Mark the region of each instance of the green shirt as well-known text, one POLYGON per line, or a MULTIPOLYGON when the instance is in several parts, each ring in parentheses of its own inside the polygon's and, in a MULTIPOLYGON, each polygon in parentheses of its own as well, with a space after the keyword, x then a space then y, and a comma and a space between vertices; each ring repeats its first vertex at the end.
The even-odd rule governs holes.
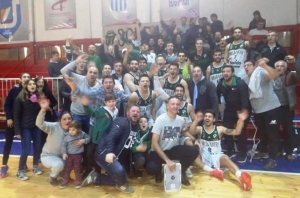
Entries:
POLYGON ((89 61, 87 62, 92 61, 96 63, 96 66, 98 69, 99 74, 101 74, 103 69, 103 64, 99 56, 98 55, 94 55, 92 58, 90 55, 87 61, 89 61))

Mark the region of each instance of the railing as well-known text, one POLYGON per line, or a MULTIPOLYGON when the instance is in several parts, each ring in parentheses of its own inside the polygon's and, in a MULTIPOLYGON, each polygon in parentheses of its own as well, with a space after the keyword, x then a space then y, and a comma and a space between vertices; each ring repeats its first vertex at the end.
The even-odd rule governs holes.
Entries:
MULTIPOLYGON (((19 84, 20 79, 18 78, 0 78, 0 89, 1 87, 0 96, 0 114, 3 115, 4 115, 4 106, 5 100, 9 92, 14 86, 18 86, 19 84)), ((61 101, 59 92, 60 82, 62 79, 62 77, 53 78, 51 77, 45 77, 44 79, 46 80, 51 89, 53 93, 53 94, 57 100, 58 104, 58 109, 61 105, 61 101)))

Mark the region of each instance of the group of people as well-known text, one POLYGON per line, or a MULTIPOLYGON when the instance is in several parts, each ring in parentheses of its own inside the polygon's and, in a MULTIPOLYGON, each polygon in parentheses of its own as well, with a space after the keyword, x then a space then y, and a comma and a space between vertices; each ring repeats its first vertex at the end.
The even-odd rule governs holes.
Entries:
MULTIPOLYGON (((224 168, 235 174, 245 191, 252 188, 251 175, 240 170, 236 164, 230 159, 236 155, 233 136, 237 137, 238 152, 237 163, 244 163, 247 159, 247 127, 251 114, 254 114, 255 122, 261 137, 259 152, 255 155, 254 159, 269 159, 264 168, 270 171, 277 166, 276 160, 280 147, 279 129, 281 124, 286 134, 283 145, 288 161, 294 161, 292 152, 296 145, 292 122, 296 105, 295 85, 300 76, 300 59, 287 54, 277 41, 277 33, 273 31, 266 32, 264 37, 256 37, 251 33, 244 39, 242 27, 234 27, 231 41, 219 37, 219 33, 215 32, 214 42, 206 48, 207 38, 189 37, 188 42, 194 44, 187 49, 183 46, 175 49, 175 43, 168 39, 164 45, 164 37, 144 39, 140 47, 135 46, 134 37, 121 54, 118 50, 118 39, 114 39, 114 46, 109 46, 107 54, 104 50, 104 45, 100 45, 98 57, 96 46, 90 45, 87 52, 82 52, 73 42, 71 38, 67 40, 70 63, 63 65, 59 60, 57 52, 53 52, 49 67, 49 73, 65 77, 60 86, 60 93, 64 101, 63 110, 55 121, 53 108, 57 103, 43 79, 32 80, 28 73, 21 74, 19 85, 12 88, 5 102, 5 111, 7 120, 6 139, 3 155, 3 165, 1 169, 1 178, 7 177, 8 168, 7 163, 14 135, 21 139, 22 148, 17 179, 28 180, 26 159, 30 152, 31 140, 34 146, 33 170, 34 174, 43 174, 38 165, 39 159, 45 168, 50 168, 50 185, 57 185, 59 175, 64 178, 59 188, 65 188, 70 181, 70 173, 73 168, 75 172, 75 187, 79 188, 92 183, 96 185, 115 185, 121 191, 127 193, 135 192, 128 182, 128 174, 140 179, 144 168, 149 175, 154 175, 156 184, 163 181, 162 164, 164 164, 173 172, 176 168, 174 160, 179 160, 182 168, 181 181, 183 185, 190 185, 188 178, 194 177, 189 166, 196 166, 206 171, 212 176, 222 180, 224 168), (162 46, 163 51, 158 53, 151 49, 152 40, 162 46), (224 135, 227 146, 226 153, 221 147, 221 142, 224 135), (294 63, 295 74, 289 70, 288 63, 294 63), (214 123, 220 119, 224 122, 222 127, 214 123), (42 142, 42 134, 47 138, 42 142), (257 43, 263 43, 257 48, 257 43)), ((164 31, 178 30, 175 24, 168 25, 164 23, 164 31)), ((256 22, 258 33, 264 20, 259 17, 256 22)), ((217 15, 212 15, 213 23, 217 20, 217 15)), ((215 24, 214 30, 220 26, 215 24)))

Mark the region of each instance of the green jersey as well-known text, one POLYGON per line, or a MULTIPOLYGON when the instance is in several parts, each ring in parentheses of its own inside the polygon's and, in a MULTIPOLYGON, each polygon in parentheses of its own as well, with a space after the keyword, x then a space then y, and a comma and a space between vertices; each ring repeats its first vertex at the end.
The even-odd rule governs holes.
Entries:
POLYGON ((222 70, 225 64, 224 62, 221 66, 217 67, 213 66, 213 64, 210 65, 210 78, 209 80, 217 86, 217 85, 219 81, 222 77, 222 70))
POLYGON ((149 89, 149 93, 147 98, 143 98, 138 89, 137 91, 135 91, 138 97, 138 105, 140 106, 141 112, 141 116, 144 116, 148 118, 149 120, 152 119, 152 92, 154 91, 150 90, 149 89))
POLYGON ((166 78, 164 84, 163 88, 164 90, 169 96, 173 96, 174 94, 174 90, 175 86, 181 83, 182 78, 178 77, 178 80, 174 83, 169 82, 168 78, 166 78))
POLYGON ((235 71, 235 75, 241 78, 242 78, 247 75, 246 74, 244 67, 244 62, 245 62, 247 58, 247 54, 246 45, 245 41, 243 41, 238 44, 231 43, 229 47, 229 52, 228 63, 233 66, 235 71))

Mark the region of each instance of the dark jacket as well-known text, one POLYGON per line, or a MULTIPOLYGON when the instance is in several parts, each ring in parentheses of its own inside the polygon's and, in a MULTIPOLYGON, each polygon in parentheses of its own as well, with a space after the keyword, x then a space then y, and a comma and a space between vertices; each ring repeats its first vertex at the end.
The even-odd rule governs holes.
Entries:
POLYGON ((48 64, 48 72, 50 77, 60 77, 58 76, 62 75, 60 71, 65 65, 65 63, 64 62, 60 60, 61 61, 55 62, 51 62, 51 60, 48 64))
POLYGON ((260 57, 265 58, 269 59, 268 65, 274 68, 276 66, 274 65, 277 61, 281 60, 285 60, 284 59, 287 55, 285 48, 277 43, 276 44, 276 45, 272 51, 268 45, 269 44, 265 44, 258 48, 258 49, 255 53, 256 56, 262 56, 260 57))
POLYGON ((223 36, 223 30, 224 30, 223 26, 223 22, 219 20, 214 21, 211 25, 211 30, 213 35, 215 35, 216 32, 220 32, 223 36))
POLYGON ((111 124, 98 145, 96 150, 95 155, 98 156, 102 154, 104 156, 108 153, 113 153, 118 157, 123 150, 126 142, 127 141, 131 131, 130 132, 131 128, 130 125, 131 125, 130 121, 126 118, 122 117, 117 117, 111 124))
POLYGON ((20 134, 22 129, 35 129, 36 127, 35 123, 36 121, 37 116, 40 110, 40 107, 38 103, 36 101, 35 103, 30 101, 29 99, 22 102, 20 98, 17 98, 15 102, 14 109, 14 124, 15 134, 18 135, 20 134))
MULTIPOLYGON (((200 111, 204 111, 207 109, 211 109, 216 113, 214 114, 218 115, 218 101, 216 89, 215 85, 211 82, 204 78, 197 83, 198 92, 198 96, 196 100, 196 103, 195 112, 200 111)), ((195 84, 193 80, 194 79, 188 79, 187 82, 189 90, 191 101, 193 104, 194 96, 194 90, 195 84)))
POLYGON ((250 110, 250 104, 249 99, 248 86, 243 80, 239 78, 234 76, 232 82, 231 86, 227 86, 225 83, 224 78, 220 79, 220 80, 217 86, 217 92, 219 103, 220 105, 221 103, 220 98, 222 94, 224 98, 226 103, 226 109, 232 111, 238 111, 244 109, 250 110))
POLYGON ((63 80, 62 82, 61 80, 59 92, 60 96, 63 100, 62 111, 66 111, 70 112, 70 107, 72 102, 70 98, 71 98, 71 89, 67 83, 63 80))
POLYGON ((21 84, 19 86, 15 87, 14 87, 9 91, 8 95, 5 100, 4 106, 5 116, 6 116, 6 120, 13 119, 14 105, 16 99, 18 95, 22 89, 23 88, 21 84))

